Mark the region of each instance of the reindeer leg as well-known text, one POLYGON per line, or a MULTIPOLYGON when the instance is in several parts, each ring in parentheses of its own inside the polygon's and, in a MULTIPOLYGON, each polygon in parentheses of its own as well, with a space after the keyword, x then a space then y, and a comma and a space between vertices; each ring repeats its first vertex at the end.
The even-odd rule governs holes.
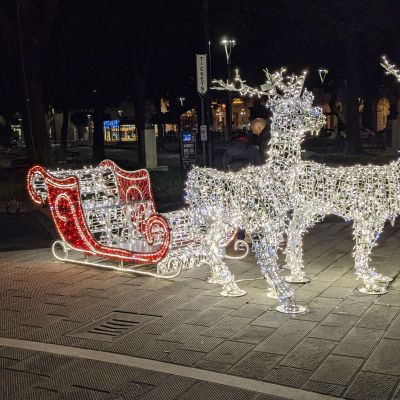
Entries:
POLYGON ((263 275, 272 286, 273 290, 277 293, 279 299, 282 304, 275 309, 280 312, 293 314, 298 313, 302 313, 306 311, 306 307, 297 304, 295 295, 293 291, 285 281, 281 275, 277 260, 277 252, 279 241, 276 239, 270 239, 270 233, 262 232, 253 233, 252 235, 253 246, 256 253, 256 257, 257 263, 260 267, 263 275))
POLYGON ((354 227, 355 247, 354 254, 357 279, 360 278, 363 280, 364 286, 359 288, 360 292, 368 294, 383 294, 387 292, 386 285, 380 285, 381 280, 380 276, 373 267, 369 266, 370 256, 371 252, 376 243, 377 237, 382 230, 382 226, 379 230, 372 226, 371 227, 365 226, 365 223, 361 223, 357 221, 354 221, 354 227))
POLYGON ((305 276, 303 258, 303 236, 308 226, 313 224, 308 220, 313 219, 307 217, 299 211, 295 210, 293 212, 293 216, 289 223, 287 237, 286 258, 286 263, 290 270, 290 275, 284 277, 286 282, 295 283, 306 283, 311 280, 305 276))
POLYGON ((223 260, 224 252, 223 246, 221 245, 224 241, 232 228, 226 224, 219 222, 213 222, 205 237, 205 240, 209 254, 209 260, 211 267, 211 276, 206 280, 210 283, 218 283, 223 285, 223 290, 221 293, 222 296, 236 297, 245 295, 247 292, 239 288, 236 283, 233 276, 226 265, 223 260))

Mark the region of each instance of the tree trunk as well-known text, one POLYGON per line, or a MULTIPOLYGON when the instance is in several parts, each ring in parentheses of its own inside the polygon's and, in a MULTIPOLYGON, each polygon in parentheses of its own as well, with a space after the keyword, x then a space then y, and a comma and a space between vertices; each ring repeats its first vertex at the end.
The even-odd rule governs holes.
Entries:
POLYGON ((51 165, 54 160, 51 150, 49 133, 47 130, 45 119, 45 113, 43 103, 43 92, 40 74, 40 62, 38 59, 38 55, 27 52, 25 58, 26 81, 22 83, 26 90, 26 95, 24 111, 23 113, 25 142, 27 146, 29 160, 33 163, 39 163, 45 165, 51 165))
POLYGON ((67 149, 67 137, 68 133, 69 117, 69 110, 64 108, 63 113, 63 118, 61 130, 60 140, 61 150, 61 154, 64 155, 67 149))
POLYGON ((100 99, 96 99, 94 107, 94 118, 93 123, 94 121, 93 144, 93 157, 94 161, 98 163, 98 162, 102 161, 105 157, 104 138, 103 119, 104 115, 104 106, 100 99))
POLYGON ((145 146, 145 124, 146 120, 145 113, 145 96, 146 90, 145 79, 137 73, 135 75, 135 94, 134 99, 135 119, 135 123, 138 134, 138 163, 139 167, 146 167, 145 146))
POLYGON ((358 75, 359 69, 358 44, 354 38, 350 38, 346 47, 346 77, 347 81, 346 96, 346 139, 350 152, 355 153, 361 153, 362 149, 360 139, 359 112, 359 86, 358 75))

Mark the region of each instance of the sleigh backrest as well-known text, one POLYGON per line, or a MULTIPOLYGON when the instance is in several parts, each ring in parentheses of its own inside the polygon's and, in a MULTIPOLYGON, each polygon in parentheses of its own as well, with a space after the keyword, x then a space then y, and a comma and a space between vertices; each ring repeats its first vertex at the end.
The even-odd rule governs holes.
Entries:
MULTIPOLYGON (((142 238, 144 234, 145 221, 156 212, 152 194, 149 174, 145 169, 131 172, 122 170, 110 160, 104 160, 98 167, 72 170, 65 170, 47 171, 42 167, 38 166, 32 167, 28 174, 28 190, 34 202, 43 204, 48 201, 49 191, 48 185, 54 185, 51 177, 63 183, 74 179, 76 192, 74 207, 81 209, 87 226, 92 234, 99 243, 113 247, 124 247, 133 240, 142 238)), ((49 202, 51 207, 56 207, 49 202)))

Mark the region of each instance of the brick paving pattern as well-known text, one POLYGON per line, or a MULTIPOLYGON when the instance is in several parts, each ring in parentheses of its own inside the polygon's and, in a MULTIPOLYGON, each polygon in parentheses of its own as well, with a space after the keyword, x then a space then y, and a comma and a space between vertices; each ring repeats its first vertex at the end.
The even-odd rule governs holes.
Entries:
MULTIPOLYGON (((280 314, 273 311, 277 301, 267 298, 264 280, 247 280, 238 284, 249 292, 242 298, 224 298, 219 295, 221 288, 204 282, 208 272, 204 267, 187 271, 173 281, 159 280, 54 261, 49 249, 7 252, 1 253, 0 270, 0 336, 129 355, 244 377, 349 399, 400 400, 400 278, 396 277, 399 271, 400 243, 400 225, 387 226, 372 259, 379 272, 395 277, 387 294, 380 296, 366 296, 355 290, 360 284, 355 278, 353 271, 351 227, 347 222, 320 223, 305 238, 306 274, 312 278, 311 283, 296 286, 300 302, 309 306, 309 313, 293 316, 280 314), (72 337, 73 331, 114 312, 152 316, 148 323, 108 341, 72 337)), ((279 400, 279 397, 183 377, 102 362, 0 346, 0 399, 76 399, 238 399, 279 400)), ((252 255, 245 260, 228 262, 237 280, 260 277, 252 255)))

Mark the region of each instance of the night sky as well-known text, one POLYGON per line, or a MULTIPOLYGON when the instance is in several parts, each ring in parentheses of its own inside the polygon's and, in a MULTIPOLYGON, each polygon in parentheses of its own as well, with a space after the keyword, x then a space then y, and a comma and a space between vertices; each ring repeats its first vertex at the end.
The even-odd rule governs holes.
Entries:
MULTIPOLYGON (((195 87, 195 54, 205 50, 203 0, 112 0, 60 0, 57 14, 48 45, 42 53, 42 73, 45 101, 57 107, 67 106, 71 109, 90 106, 92 90, 100 91, 109 104, 116 104, 134 92, 133 71, 148 61, 146 97, 155 99, 165 95, 186 97, 188 106, 197 101, 195 87)), ((237 44, 232 53, 232 66, 240 68, 242 75, 252 84, 262 83, 264 67, 277 68, 283 65, 293 72, 310 71, 307 86, 318 84, 317 68, 323 66, 330 70, 329 80, 346 73, 346 50, 349 42, 356 43, 358 50, 358 71, 363 95, 373 92, 382 81, 382 72, 379 68, 379 57, 386 53, 393 62, 400 62, 400 28, 399 23, 400 0, 339 0, 335 1, 319 0, 208 0, 208 22, 213 78, 226 78, 225 54, 219 40, 225 35, 236 39, 237 44)), ((0 51, 0 111, 18 109, 19 100, 18 77, 20 66, 17 58, 11 56, 4 45, 0 51)), ((15 0, 2 0, 2 6, 11 16, 15 16, 15 0)))

